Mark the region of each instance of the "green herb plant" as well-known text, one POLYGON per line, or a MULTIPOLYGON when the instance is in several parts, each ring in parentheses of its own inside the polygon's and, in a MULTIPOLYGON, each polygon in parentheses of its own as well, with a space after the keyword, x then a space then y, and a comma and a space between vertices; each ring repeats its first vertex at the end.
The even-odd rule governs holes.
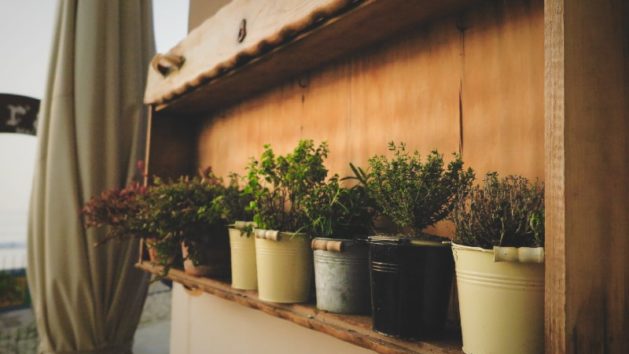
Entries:
POLYGON ((418 152, 409 154, 404 143, 397 144, 390 142, 389 149, 393 155, 390 159, 383 155, 375 155, 367 161, 369 166, 368 173, 352 165, 356 178, 366 186, 370 196, 375 202, 379 213, 389 218, 393 223, 397 233, 406 235, 419 236, 424 228, 432 225, 448 216, 454 206, 457 195, 464 194, 469 190, 474 179, 474 171, 470 168, 464 169, 462 158, 457 154, 453 154, 453 160, 444 168, 443 156, 435 150, 428 155, 423 163, 418 152))
POLYGON ((355 238, 364 238, 372 233, 373 227, 372 222, 375 210, 371 199, 368 195, 366 188, 360 184, 347 188, 342 187, 338 175, 334 175, 326 183, 318 185, 309 193, 305 196, 302 205, 307 219, 306 232, 311 235, 322 237, 355 238))
POLYGON ((225 189, 220 178, 216 177, 208 167, 199 177, 190 178, 185 176, 173 181, 165 182, 158 178, 154 178, 154 184, 149 190, 146 196, 146 200, 149 206, 147 213, 148 228, 150 232, 158 237, 157 248, 163 260, 174 259, 180 251, 179 243, 183 243, 188 249, 189 253, 188 257, 196 266, 206 261, 206 249, 214 242, 213 238, 221 234, 226 225, 225 214, 223 199, 225 189))
MULTIPOLYGON (((253 220, 253 213, 249 207, 252 201, 253 196, 240 187, 243 178, 234 172, 229 175, 229 183, 225 189, 222 201, 225 212, 225 218, 230 225, 238 221, 242 221, 249 222, 253 220)), ((253 231, 253 226, 251 223, 247 223, 244 227, 240 229, 241 235, 248 237, 252 235, 253 231)))
POLYGON ((460 195, 451 217, 456 227, 455 242, 465 245, 490 249, 494 246, 517 247, 544 247, 544 184, 538 181, 532 182, 522 176, 507 176, 500 179, 497 173, 493 172, 486 175, 482 186, 476 186, 467 194, 460 195))
POLYGON ((244 191, 253 197, 248 209, 254 214, 253 220, 259 228, 277 230, 285 232, 302 232, 308 221, 303 204, 306 197, 314 188, 324 183, 328 171, 324 165, 324 161, 328 154, 328 147, 325 142, 316 147, 312 140, 301 140, 294 151, 284 156, 276 156, 270 145, 265 145, 259 161, 254 159, 248 165, 247 184, 244 191))
POLYGON ((239 221, 251 221, 253 217, 252 211, 248 208, 252 200, 252 196, 244 191, 240 186, 240 182, 242 179, 238 174, 234 173, 229 175, 229 182, 224 191, 222 200, 225 214, 225 218, 229 224, 239 221))

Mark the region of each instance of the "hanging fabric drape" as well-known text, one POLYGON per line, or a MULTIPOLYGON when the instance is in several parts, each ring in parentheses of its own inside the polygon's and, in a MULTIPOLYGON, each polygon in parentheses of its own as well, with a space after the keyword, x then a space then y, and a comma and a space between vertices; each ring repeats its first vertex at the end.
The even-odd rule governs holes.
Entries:
POLYGON ((40 353, 130 353, 133 339, 146 295, 147 277, 132 266, 137 259, 137 242, 115 243, 94 247, 95 242, 104 234, 82 228, 79 211, 85 201, 104 190, 125 185, 134 177, 136 162, 143 157, 145 114, 142 99, 147 66, 154 52, 151 0, 113 0, 101 1, 59 0, 46 93, 40 109, 39 124, 39 147, 30 207, 28 241, 28 276, 40 339, 40 353))

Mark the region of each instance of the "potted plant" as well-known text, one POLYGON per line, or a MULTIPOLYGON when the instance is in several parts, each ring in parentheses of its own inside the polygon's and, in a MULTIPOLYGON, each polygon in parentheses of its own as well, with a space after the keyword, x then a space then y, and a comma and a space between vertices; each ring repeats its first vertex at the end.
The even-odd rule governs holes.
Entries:
MULTIPOLYGON (((141 238, 145 238, 150 260, 156 263, 161 258, 158 251, 163 245, 158 246, 156 237, 150 233, 147 226, 147 206, 145 198, 148 189, 139 183, 134 182, 123 188, 116 188, 105 191, 89 200, 81 210, 84 224, 87 228, 97 228, 106 227, 107 231, 104 238, 96 242, 97 246, 113 240, 120 241, 141 238)), ((161 259, 161 263, 166 263, 165 259, 161 259)))
POLYGON ((225 187, 208 167, 199 177, 190 178, 185 176, 173 181, 165 182, 158 178, 154 179, 154 184, 147 193, 146 200, 149 206, 148 215, 151 233, 158 235, 161 244, 170 247, 164 252, 176 253, 176 247, 180 247, 184 262, 184 271, 190 275, 222 277, 229 275, 230 259, 229 244, 222 200, 225 187))
POLYGON ((453 207, 457 194, 469 189, 475 176, 471 169, 464 170, 462 159, 456 153, 445 169, 443 157, 436 151, 431 152, 423 163, 417 151, 409 155, 404 144, 396 145, 390 142, 389 149, 394 155, 390 158, 380 155, 369 159, 369 169, 367 173, 358 168, 354 168, 356 175, 367 187, 369 194, 375 201, 378 211, 393 223, 392 233, 370 237, 370 268, 373 326, 374 330, 389 335, 410 338, 437 336, 444 330, 454 265, 448 243, 442 238, 424 234, 422 230, 447 217, 453 207))
POLYGON ((122 188, 114 188, 103 192, 87 201, 81 210, 82 219, 86 228, 108 228, 105 237, 95 243, 97 247, 110 241, 122 241, 143 238, 148 251, 149 260, 167 266, 171 265, 175 260, 167 254, 168 245, 161 243, 155 235, 151 234, 149 227, 150 223, 146 198, 148 187, 139 182, 143 179, 145 167, 143 160, 136 163, 137 172, 133 182, 122 188))
POLYGON ((310 249, 310 237, 302 232, 307 222, 302 203, 305 197, 316 186, 323 183, 328 172, 323 163, 328 153, 327 144, 323 143, 316 148, 312 140, 301 140, 294 151, 284 156, 276 156, 269 145, 265 145, 260 161, 252 160, 248 167, 248 183, 245 190, 254 197, 251 206, 257 228, 254 232, 255 236, 259 298, 265 301, 284 303, 294 303, 308 301, 312 279, 312 253, 310 249))
POLYGON ((240 183, 241 177, 234 173, 230 175, 230 181, 224 192, 223 201, 225 212, 225 217, 229 224, 229 233, 231 257, 232 287, 236 289, 249 290, 253 290, 257 289, 257 276, 255 246, 255 241, 253 237, 253 228, 254 224, 252 221, 253 215, 249 207, 253 197, 240 188, 240 183))
POLYGON ((497 173, 490 173, 485 177, 483 185, 474 187, 469 194, 461 196, 451 216, 456 228, 456 234, 452 248, 455 257, 464 353, 539 353, 544 351, 544 266, 543 262, 544 228, 544 187, 542 182, 529 182, 526 178, 518 176, 499 177, 497 173))
POLYGON ((367 236, 372 232, 372 220, 374 209, 365 187, 359 184, 348 188, 341 187, 339 178, 336 174, 326 182, 315 187, 305 198, 303 202, 304 211, 308 219, 307 232, 315 237, 311 245, 314 255, 316 302, 319 309, 337 313, 369 313, 370 307, 367 236))
POLYGON ((105 191, 98 195, 93 197, 85 204, 81 210, 85 226, 97 228, 106 227, 108 228, 104 238, 98 241, 97 246, 113 240, 119 241, 148 236, 143 216, 144 200, 143 198, 146 193, 147 188, 135 182, 123 188, 117 188, 105 191))

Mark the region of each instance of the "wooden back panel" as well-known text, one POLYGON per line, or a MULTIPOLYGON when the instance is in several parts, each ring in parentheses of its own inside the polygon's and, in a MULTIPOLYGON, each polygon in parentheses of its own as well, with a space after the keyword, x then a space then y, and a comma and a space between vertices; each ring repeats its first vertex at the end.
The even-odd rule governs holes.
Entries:
MULTIPOLYGON (((349 174, 349 161, 364 166, 371 155, 386 153, 388 141, 406 142, 410 149, 418 149, 424 156, 435 148, 445 154, 461 151, 466 165, 474 167, 480 179, 487 171, 497 170, 502 174, 520 174, 533 178, 544 178, 543 47, 543 1, 537 0, 488 3, 461 16, 446 18, 412 32, 402 34, 395 40, 344 59, 293 80, 203 119, 197 147, 198 167, 211 165, 220 176, 232 172, 242 173, 249 158, 259 156, 265 144, 271 144, 278 153, 287 153, 303 138, 328 141, 331 151, 327 164, 332 173, 349 174)), ((449 235, 449 230, 442 227, 436 232, 449 235)))

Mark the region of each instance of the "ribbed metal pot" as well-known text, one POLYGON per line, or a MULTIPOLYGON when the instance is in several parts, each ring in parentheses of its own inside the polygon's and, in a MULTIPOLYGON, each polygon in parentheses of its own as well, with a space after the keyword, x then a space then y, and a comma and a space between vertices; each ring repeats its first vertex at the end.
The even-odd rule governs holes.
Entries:
POLYGON ((310 293, 312 280, 312 253, 309 246, 310 239, 302 234, 281 233, 274 231, 255 229, 255 245, 257 265, 258 295, 260 300, 279 303, 298 303, 308 301, 310 293))
POLYGON ((495 251, 453 244, 452 249, 455 259, 462 329, 463 349, 464 353, 501 353, 528 354, 544 352, 544 263, 525 263, 518 261, 496 262, 495 251))
POLYGON ((312 243, 314 258, 315 279, 317 308, 331 312, 337 313, 354 314, 369 313, 370 309, 368 246, 365 241, 344 239, 315 238, 312 243))
POLYGON ((373 330, 387 335, 405 338, 420 338, 435 337, 441 335, 445 326, 452 282, 454 264, 449 244, 444 244, 440 241, 427 241, 422 239, 393 236, 373 236, 369 238, 370 250, 370 275, 371 283, 373 330))
POLYGON ((257 290, 257 273, 256 262, 255 239, 253 235, 249 235, 238 225, 233 225, 229 230, 231 257, 232 283, 232 287, 236 289, 249 290, 257 290))

